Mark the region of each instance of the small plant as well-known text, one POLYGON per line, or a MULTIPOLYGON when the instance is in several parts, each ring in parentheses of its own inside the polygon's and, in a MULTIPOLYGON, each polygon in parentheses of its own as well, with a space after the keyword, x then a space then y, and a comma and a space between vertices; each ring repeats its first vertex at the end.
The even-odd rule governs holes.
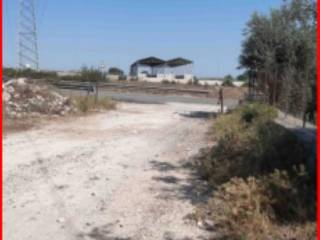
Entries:
POLYGON ((162 84, 166 84, 166 85, 171 83, 169 82, 171 81, 164 79, 166 80, 162 80, 161 82, 162 84))
POLYGON ((98 98, 97 101, 94 96, 79 96, 74 98, 76 105, 80 112, 85 113, 86 113, 93 110, 110 110, 115 109, 116 105, 113 101, 106 97, 102 98, 98 98))

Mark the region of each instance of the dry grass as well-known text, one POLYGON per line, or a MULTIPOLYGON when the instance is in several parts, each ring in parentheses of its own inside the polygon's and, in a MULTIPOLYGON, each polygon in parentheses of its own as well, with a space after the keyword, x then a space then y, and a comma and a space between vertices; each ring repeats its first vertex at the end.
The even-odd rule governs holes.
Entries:
POLYGON ((315 239, 315 188, 314 179, 310 178, 304 167, 304 150, 294 135, 284 128, 271 121, 276 115, 272 108, 261 105, 252 105, 242 107, 230 114, 218 118, 212 130, 217 141, 217 145, 203 153, 202 157, 198 158, 197 165, 202 177, 209 181, 213 190, 213 195, 206 205, 199 210, 199 215, 212 220, 224 238, 222 239, 246 239, 250 240, 267 239, 315 239))
POLYGON ((116 108, 116 103, 109 98, 108 97, 98 98, 96 101, 95 96, 78 96, 73 98, 78 110, 83 113, 87 113, 91 111, 111 110, 116 108))

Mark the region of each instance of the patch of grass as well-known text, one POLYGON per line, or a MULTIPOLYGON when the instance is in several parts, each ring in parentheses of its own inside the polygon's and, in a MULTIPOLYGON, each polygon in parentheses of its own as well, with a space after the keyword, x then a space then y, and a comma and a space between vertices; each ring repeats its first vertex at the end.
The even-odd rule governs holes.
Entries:
POLYGON ((109 98, 107 97, 98 98, 96 101, 95 96, 78 96, 73 98, 73 101, 74 99, 76 105, 80 112, 85 113, 96 110, 111 110, 116 108, 116 103, 109 98))
POLYGON ((305 163, 305 151, 295 135, 285 128, 271 121, 276 117, 276 110, 268 106, 260 104, 250 104, 239 108, 231 113, 219 117, 215 122, 211 131, 218 144, 202 153, 196 163, 202 177, 208 181, 213 190, 213 196, 204 207, 205 211, 198 211, 206 218, 210 218, 226 239, 246 239, 250 240, 261 239, 315 239, 315 181, 308 174, 304 167, 305 163))

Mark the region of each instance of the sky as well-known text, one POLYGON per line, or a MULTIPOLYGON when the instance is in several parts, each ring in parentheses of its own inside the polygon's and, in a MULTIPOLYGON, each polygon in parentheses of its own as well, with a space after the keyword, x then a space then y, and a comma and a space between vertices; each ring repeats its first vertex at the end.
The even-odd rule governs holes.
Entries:
MULTIPOLYGON (((230 74, 235 75, 242 73, 238 68, 238 59, 241 52, 241 44, 244 38, 243 31, 253 12, 268 13, 270 9, 280 6, 282 0, 135 0, 35 0, 38 36, 40 68, 48 70, 77 70, 84 65, 97 67, 103 62, 108 67, 118 67, 128 72, 131 64, 138 59, 151 56, 167 59, 178 57, 183 57, 194 61, 194 73, 200 77, 220 77, 230 74)), ((17 66, 18 26, 18 0, 3 0, 3 58, 4 66, 12 67, 17 66)))

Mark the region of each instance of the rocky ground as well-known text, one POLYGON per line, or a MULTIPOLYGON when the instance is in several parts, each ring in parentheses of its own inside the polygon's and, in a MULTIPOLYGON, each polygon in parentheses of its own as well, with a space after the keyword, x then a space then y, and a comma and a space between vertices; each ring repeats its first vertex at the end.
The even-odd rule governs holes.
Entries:
POLYGON ((12 79, 8 81, 3 84, 3 96, 4 114, 6 118, 10 118, 19 119, 27 117, 38 117, 42 115, 66 115, 71 113, 78 112, 74 104, 70 98, 61 95, 53 88, 46 85, 37 83, 35 80, 28 80, 24 78, 20 78, 18 79, 12 79))
POLYGON ((204 200, 201 190, 202 183, 187 165, 200 148, 207 146, 206 133, 209 123, 206 118, 209 112, 218 110, 211 105, 173 104, 130 104, 122 103, 114 111, 75 118, 58 119, 39 128, 7 135, 3 140, 4 153, 3 184, 4 192, 4 239, 17 240, 89 239, 98 240, 168 240, 207 239, 209 233, 200 227, 190 216, 195 206, 204 200))

